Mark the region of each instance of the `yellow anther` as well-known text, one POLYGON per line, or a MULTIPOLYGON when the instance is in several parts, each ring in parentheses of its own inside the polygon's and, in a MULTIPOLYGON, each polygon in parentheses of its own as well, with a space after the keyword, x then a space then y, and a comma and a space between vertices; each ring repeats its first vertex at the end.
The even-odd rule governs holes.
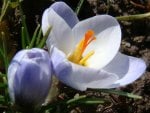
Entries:
POLYGON ((80 61, 79 64, 81 65, 85 65, 86 61, 94 54, 94 51, 90 51, 87 55, 86 53, 86 57, 85 55, 80 61))
POLYGON ((93 52, 89 52, 83 59, 82 56, 84 52, 87 47, 92 41, 96 39, 94 35, 95 34, 93 30, 88 30, 85 34, 83 39, 79 42, 73 52, 68 56, 68 60, 69 60, 77 64, 84 65, 87 59, 94 54, 94 50, 93 52))

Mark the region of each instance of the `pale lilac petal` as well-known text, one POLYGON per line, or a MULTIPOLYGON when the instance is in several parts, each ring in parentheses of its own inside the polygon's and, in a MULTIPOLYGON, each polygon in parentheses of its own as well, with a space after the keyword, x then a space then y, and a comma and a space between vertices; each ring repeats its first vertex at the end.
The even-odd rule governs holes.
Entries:
POLYGON ((63 2, 56 2, 49 7, 52 8, 59 16, 63 18, 70 27, 73 28, 79 21, 77 16, 76 13, 74 13, 72 9, 66 4, 63 2))
POLYGON ((65 84, 72 87, 73 88, 83 91, 87 89, 88 88, 105 88, 115 82, 118 78, 115 74, 112 74, 102 70, 97 70, 90 68, 85 67, 78 65, 75 64, 68 61, 65 56, 62 52, 55 48, 53 48, 53 50, 51 52, 51 56, 53 67, 54 70, 56 75, 60 81, 61 81, 65 84))
POLYGON ((50 33, 46 43, 48 48, 49 50, 52 44, 53 45, 63 51, 67 54, 71 51, 74 45, 74 41, 71 29, 65 21, 52 9, 46 9, 44 13, 42 19, 42 30, 44 34, 45 34, 49 27, 52 27, 52 29, 50 33))
POLYGON ((114 58, 110 64, 104 68, 104 70, 114 74, 118 75, 119 79, 120 80, 118 80, 113 84, 108 87, 110 88, 114 88, 124 86, 129 84, 133 82, 143 75, 144 71, 145 73, 146 66, 145 62, 142 59, 129 56, 118 53, 118 55, 114 58))
POLYGON ((48 52, 45 51, 41 49, 35 48, 32 49, 24 50, 19 51, 14 57, 11 62, 8 68, 8 81, 9 93, 11 98, 13 102, 21 107, 36 107, 42 104, 48 94, 50 88, 51 80, 51 76, 52 72, 51 61, 48 52))
POLYGON ((23 59, 28 51, 29 50, 23 50, 19 52, 14 56, 13 60, 15 60, 19 62, 23 59))
POLYGON ((88 59, 86 63, 88 67, 99 69, 103 68, 105 66, 114 58, 118 51, 120 46, 121 38, 121 30, 119 24, 116 19, 108 15, 99 15, 94 17, 93 17, 83 21, 79 22, 73 29, 74 36, 77 44, 81 38, 83 38, 86 31, 90 29, 94 30, 97 39, 92 42, 86 49, 85 53, 83 54, 85 55, 90 51, 94 50, 95 51, 94 55, 93 55, 88 59))
POLYGON ((118 75, 119 79, 123 78, 126 73, 127 75, 127 73, 129 69, 129 57, 120 53, 119 51, 117 54, 111 62, 102 69, 111 73, 116 73, 114 74, 118 75))

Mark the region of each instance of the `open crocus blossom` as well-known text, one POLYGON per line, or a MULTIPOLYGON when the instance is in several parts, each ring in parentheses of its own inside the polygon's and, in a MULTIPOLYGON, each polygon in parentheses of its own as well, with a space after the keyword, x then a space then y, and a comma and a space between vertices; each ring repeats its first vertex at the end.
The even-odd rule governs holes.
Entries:
POLYGON ((140 77, 144 72, 146 67, 145 63, 142 59, 129 56, 121 54, 119 51, 121 40, 121 32, 120 25, 114 17, 107 15, 98 15, 79 22, 77 21, 75 13, 65 3, 61 2, 55 2, 50 8, 46 9, 43 15, 42 20, 42 28, 44 35, 48 28, 52 25, 52 30, 47 40, 47 46, 50 52, 52 62, 54 71, 59 80, 67 85, 72 87, 78 90, 84 91, 88 88, 114 88, 127 85, 127 84, 131 83, 140 77), (73 24, 69 25, 71 21, 73 24))
POLYGON ((28 50, 22 50, 17 53, 12 60, 9 66, 8 71, 8 77, 9 93, 11 98, 13 102, 23 108, 28 108, 34 109, 34 108, 39 106, 43 103, 45 99, 48 94, 50 88, 51 82, 51 63, 48 52, 45 51, 41 49, 35 48, 28 50))

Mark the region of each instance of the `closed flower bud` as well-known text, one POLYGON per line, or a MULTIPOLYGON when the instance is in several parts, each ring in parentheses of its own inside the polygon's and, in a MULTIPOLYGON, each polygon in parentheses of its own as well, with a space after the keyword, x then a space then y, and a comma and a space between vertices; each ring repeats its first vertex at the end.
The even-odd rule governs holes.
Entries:
POLYGON ((51 66, 51 62, 49 56, 49 54, 45 51, 41 49, 33 48, 34 49, 27 50, 23 50, 17 53, 12 60, 9 66, 8 71, 8 79, 9 93, 12 100, 15 104, 24 109, 28 108, 29 109, 34 109, 42 104, 47 96, 50 88, 51 82, 51 73, 52 75, 51 66))

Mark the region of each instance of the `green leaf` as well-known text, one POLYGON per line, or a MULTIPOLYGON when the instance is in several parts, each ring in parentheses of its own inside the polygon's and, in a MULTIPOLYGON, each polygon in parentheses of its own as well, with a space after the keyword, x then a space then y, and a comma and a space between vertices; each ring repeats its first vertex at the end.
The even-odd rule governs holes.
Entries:
POLYGON ((2 46, 0 50, 0 55, 1 53, 0 57, 1 56, 4 62, 5 68, 6 73, 7 71, 7 70, 9 63, 7 52, 7 50, 6 46, 7 48, 6 43, 6 39, 5 41, 6 37, 5 39, 5 33, 3 32, 1 32, 1 34, 2 38, 1 36, 2 42, 2 46))
POLYGON ((21 21, 22 19, 21 23, 22 21, 22 26, 24 30, 23 29, 24 33, 23 33, 25 37, 24 40, 25 38, 24 42, 25 41, 27 45, 25 46, 29 45, 30 41, 30 37, 27 26, 26 21, 26 17, 23 12, 21 5, 21 1, 17 3, 19 3, 19 8, 21 15, 21 21))
POLYGON ((22 25, 24 28, 24 32, 25 40, 27 44, 28 46, 30 42, 30 38, 27 26, 26 21, 25 22, 26 18, 25 15, 21 15, 22 19, 22 25))
POLYGON ((31 41, 29 45, 29 48, 33 48, 37 37, 38 36, 38 32, 40 29, 40 25, 39 23, 35 30, 31 41))
POLYGON ((0 72, 0 77, 6 77, 6 74, 4 74, 0 72))
POLYGON ((25 38, 26 36, 25 35, 25 31, 23 26, 21 29, 21 44, 23 49, 25 49, 27 45, 26 44, 25 38))
POLYGON ((4 0, 3 3, 1 12, 0 17, 0 22, 1 22, 6 13, 7 10, 10 3, 10 1, 6 0, 4 0))
POLYGON ((98 89, 94 91, 96 91, 104 92, 105 93, 114 94, 122 96, 125 96, 131 98, 138 99, 142 99, 142 96, 136 95, 132 93, 125 92, 111 89, 98 89))
POLYGON ((5 83, 0 83, 0 88, 7 88, 7 84, 5 83))
POLYGON ((5 100, 4 96, 0 95, 0 102, 4 102, 5 100))
POLYGON ((80 11, 83 4, 84 0, 80 0, 75 11, 77 15, 78 15, 80 11))
POLYGON ((3 49, 4 48, 0 47, 0 60, 4 59, 3 58, 4 52, 3 54, 3 49))
POLYGON ((40 40, 42 36, 42 29, 41 27, 38 33, 36 43, 36 45, 37 47, 40 42, 40 40))
POLYGON ((39 48, 43 48, 48 37, 51 31, 52 27, 49 27, 49 28, 46 33, 43 37, 41 41, 38 45, 39 48))
POLYGON ((81 95, 83 96, 80 96, 76 98, 71 99, 66 102, 66 104, 70 104, 78 101, 87 97, 86 95, 81 95))
POLYGON ((19 4, 17 0, 16 2, 12 2, 10 3, 10 7, 15 8, 19 6, 19 4))
POLYGON ((105 103, 105 100, 104 99, 96 98, 86 98, 76 101, 77 103, 86 104, 101 104, 105 103))

